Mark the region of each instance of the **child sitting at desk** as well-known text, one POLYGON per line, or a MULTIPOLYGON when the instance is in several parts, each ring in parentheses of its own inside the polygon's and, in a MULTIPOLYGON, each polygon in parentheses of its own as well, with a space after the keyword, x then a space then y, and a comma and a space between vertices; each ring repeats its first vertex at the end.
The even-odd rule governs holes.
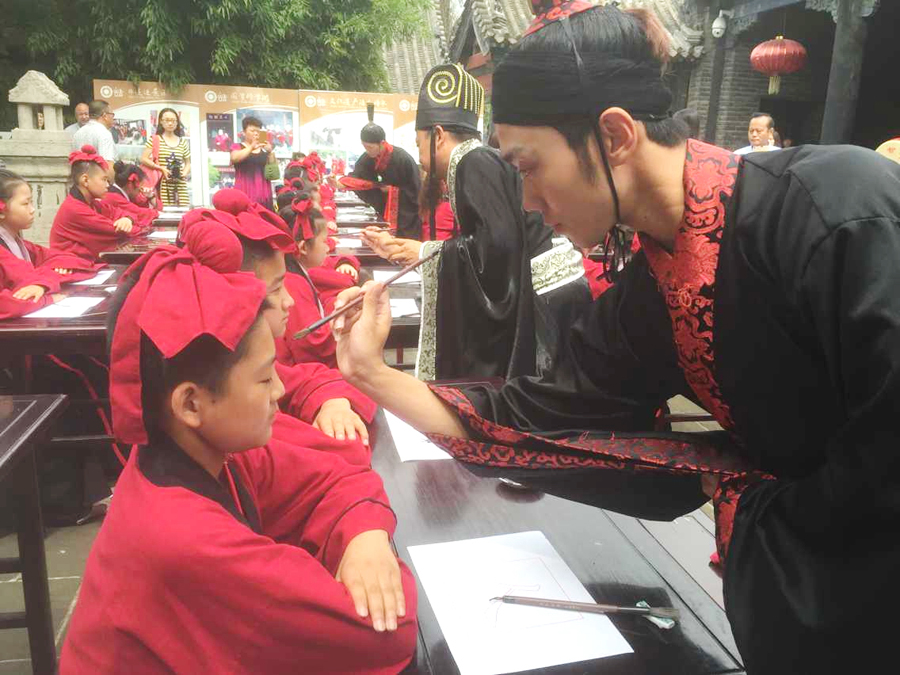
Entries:
MULTIPOLYGON (((371 460, 367 424, 372 422, 377 409, 372 400, 347 383, 339 372, 315 360, 287 365, 280 362, 276 365, 279 376, 285 384, 286 393, 280 402, 281 408, 289 415, 279 415, 276 420, 275 435, 302 436, 304 445, 339 454, 353 464, 368 465, 371 460), (323 432, 338 442, 322 441, 323 432)), ((268 292, 264 315, 271 328, 277 343, 281 343, 294 301, 285 286, 285 256, 295 253, 296 244, 287 231, 287 226, 278 216, 251 202, 241 190, 223 189, 214 196, 213 203, 217 210, 197 209, 185 215, 181 227, 182 233, 197 222, 215 222, 226 227, 239 237, 243 250, 242 270, 252 273, 266 284, 268 292)))
MULTIPOLYGON (((159 216, 158 209, 148 207, 148 198, 146 189, 142 187, 142 183, 145 179, 145 172, 136 164, 117 161, 114 166, 115 182, 110 186, 108 192, 100 199, 100 207, 103 213, 114 221, 123 216, 129 217, 139 229, 148 229, 159 216)), ((151 190, 152 200, 156 202, 156 195, 151 190)))
POLYGON ((136 224, 130 217, 121 216, 114 220, 100 205, 99 201, 109 190, 108 167, 106 160, 98 154, 92 146, 87 145, 70 154, 72 188, 56 214, 51 230, 50 243, 52 247, 71 252, 88 260, 95 260, 101 252, 115 248, 126 238, 144 234, 144 228, 136 224))
POLYGON ((131 268, 115 299, 122 307, 111 312, 111 395, 116 436, 137 445, 117 485, 114 503, 92 547, 61 659, 61 674, 148 673, 397 673, 410 662, 417 642, 415 583, 408 569, 398 561, 389 542, 396 523, 379 477, 368 468, 350 466, 339 457, 271 438, 277 403, 284 390, 275 370, 275 343, 261 312, 267 289, 255 276, 239 271, 243 253, 235 235, 218 224, 200 222, 185 230, 185 249, 161 246, 131 268))
POLYGON ((297 253, 287 261, 288 271, 285 283, 295 302, 289 316, 285 338, 279 346, 279 360, 288 364, 314 360, 322 363, 336 369, 336 345, 329 326, 325 325, 310 334, 302 340, 293 340, 293 335, 332 311, 336 297, 342 291, 354 285, 354 278, 335 269, 329 269, 323 265, 328 254, 326 221, 320 212, 315 209, 307 193, 299 193, 292 204, 280 210, 280 216, 289 223, 294 238, 297 242, 297 253))
POLYGON ((8 170, 0 169, 0 319, 12 318, 33 312, 54 301, 62 283, 82 280, 94 276, 99 266, 87 262, 75 255, 46 248, 23 238, 23 233, 32 227, 35 213, 30 185, 22 177, 8 170))

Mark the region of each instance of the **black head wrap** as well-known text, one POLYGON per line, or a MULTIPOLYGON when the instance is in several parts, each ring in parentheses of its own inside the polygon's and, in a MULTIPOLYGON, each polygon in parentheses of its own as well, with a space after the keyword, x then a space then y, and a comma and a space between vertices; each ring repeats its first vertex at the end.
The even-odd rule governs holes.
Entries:
POLYGON ((484 90, 481 84, 459 64, 443 64, 435 67, 425 77, 419 94, 416 121, 416 130, 426 130, 438 125, 452 127, 477 132, 479 119, 483 113, 484 99, 484 90))
POLYGON ((365 143, 380 143, 386 140, 386 135, 384 129, 380 126, 374 123, 374 104, 367 102, 367 113, 369 121, 361 130, 361 141, 365 143))

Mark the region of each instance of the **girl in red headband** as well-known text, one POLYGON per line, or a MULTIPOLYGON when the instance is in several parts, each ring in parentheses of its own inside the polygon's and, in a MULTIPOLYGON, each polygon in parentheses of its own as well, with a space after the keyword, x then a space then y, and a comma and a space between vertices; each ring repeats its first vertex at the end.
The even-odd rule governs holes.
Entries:
POLYGON ((185 249, 165 246, 144 257, 129 271, 118 292, 111 315, 111 392, 116 436, 137 446, 116 486, 116 503, 94 543, 61 658, 60 673, 118 674, 125 663, 135 672, 236 673, 350 672, 358 674, 400 672, 410 661, 416 646, 415 583, 407 568, 398 561, 389 542, 396 522, 377 474, 334 456, 270 438, 278 401, 284 390, 274 369, 275 343, 262 314, 267 288, 252 275, 239 271, 244 253, 236 235, 216 222, 197 222, 184 232, 185 249))
POLYGON ((130 217, 104 211, 99 202, 109 190, 108 165, 105 159, 96 153, 95 148, 86 145, 69 156, 72 188, 55 216, 50 237, 51 246, 74 253, 88 260, 95 260, 100 252, 116 248, 125 238, 138 236, 144 233, 144 229, 136 225, 130 217))

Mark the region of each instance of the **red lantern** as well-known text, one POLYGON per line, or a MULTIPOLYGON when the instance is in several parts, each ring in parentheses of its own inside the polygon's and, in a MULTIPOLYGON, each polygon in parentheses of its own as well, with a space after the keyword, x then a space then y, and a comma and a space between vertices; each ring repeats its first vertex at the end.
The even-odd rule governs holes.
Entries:
POLYGON ((752 51, 750 57, 751 64, 754 69, 770 77, 769 84, 769 95, 779 94, 781 75, 793 73, 799 70, 806 64, 807 52, 804 46, 798 42, 778 35, 776 39, 767 41, 756 46, 752 51))

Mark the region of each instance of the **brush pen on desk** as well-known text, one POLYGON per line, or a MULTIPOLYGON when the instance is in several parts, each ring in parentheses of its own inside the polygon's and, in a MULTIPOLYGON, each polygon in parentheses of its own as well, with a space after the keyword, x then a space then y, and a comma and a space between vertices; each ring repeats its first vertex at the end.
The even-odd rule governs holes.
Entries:
MULTIPOLYGON (((293 339, 302 339, 306 337, 311 333, 349 311, 363 302, 365 294, 362 294, 343 307, 327 316, 317 321, 293 335, 293 339)), ((437 249, 429 255, 405 267, 383 283, 386 288, 408 273, 415 270, 426 262, 434 258, 440 253, 440 249, 437 249)))
POLYGON ((679 610, 675 608, 628 606, 620 606, 570 601, 564 601, 518 596, 508 596, 493 597, 491 601, 550 609, 574 611, 597 614, 622 614, 652 616, 664 619, 679 619, 679 610))

